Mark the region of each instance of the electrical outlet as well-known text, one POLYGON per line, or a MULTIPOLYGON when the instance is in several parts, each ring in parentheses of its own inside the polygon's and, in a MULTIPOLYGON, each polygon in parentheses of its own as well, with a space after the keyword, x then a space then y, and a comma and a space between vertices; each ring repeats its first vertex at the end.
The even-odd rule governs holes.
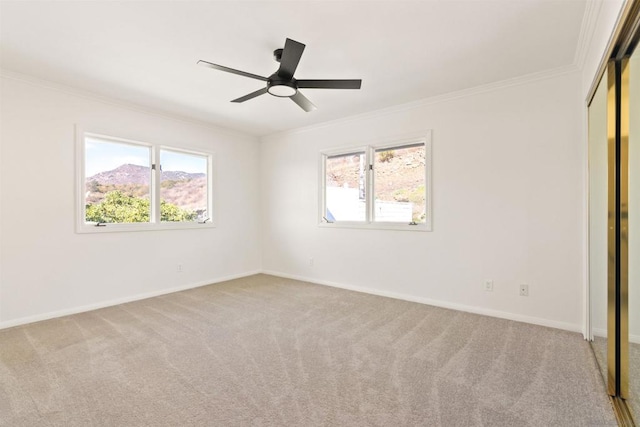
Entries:
POLYGON ((177 267, 177 272, 179 273, 183 272, 183 266, 182 264, 178 264, 177 267))
POLYGON ((491 280, 485 280, 484 283, 484 290, 488 292, 492 292, 493 290, 493 281, 491 280))
POLYGON ((314 266, 314 259, 315 258, 311 257, 309 259, 309 266, 312 267, 314 266))
POLYGON ((529 286, 526 284, 521 284, 519 287, 519 295, 522 296, 529 296, 529 286))

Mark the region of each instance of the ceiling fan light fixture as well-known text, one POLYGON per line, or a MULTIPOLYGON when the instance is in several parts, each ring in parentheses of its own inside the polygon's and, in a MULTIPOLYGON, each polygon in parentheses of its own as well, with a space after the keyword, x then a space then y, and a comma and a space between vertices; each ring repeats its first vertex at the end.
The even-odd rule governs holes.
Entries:
POLYGON ((268 86, 267 91, 272 95, 278 97, 290 97, 296 94, 297 90, 294 85, 290 85, 282 83, 274 84, 268 86))

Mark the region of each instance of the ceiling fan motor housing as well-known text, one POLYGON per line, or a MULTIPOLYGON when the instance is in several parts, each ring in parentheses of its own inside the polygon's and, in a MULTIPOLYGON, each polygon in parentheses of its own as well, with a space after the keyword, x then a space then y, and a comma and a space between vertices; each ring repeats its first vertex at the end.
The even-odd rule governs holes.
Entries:
POLYGON ((274 55, 274 59, 279 63, 281 62, 282 54, 284 49, 281 48, 279 49, 274 50, 273 55, 274 55))

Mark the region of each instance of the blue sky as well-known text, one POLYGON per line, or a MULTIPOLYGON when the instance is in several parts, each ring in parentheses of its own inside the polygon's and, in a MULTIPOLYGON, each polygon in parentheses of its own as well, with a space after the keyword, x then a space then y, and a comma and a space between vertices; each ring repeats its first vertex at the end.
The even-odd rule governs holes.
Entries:
MULTIPOLYGON (((149 167, 151 163, 150 159, 151 147, 139 146, 128 144, 122 144, 90 137, 87 137, 85 141, 85 176, 89 177, 101 172, 112 170, 124 164, 132 164, 149 167)), ((174 151, 161 150, 161 162, 163 170, 168 171, 181 171, 193 173, 207 173, 207 158, 202 156, 193 155, 174 151)))
POLYGON ((207 173, 207 158, 200 156, 166 150, 161 150, 161 161, 162 169, 166 171, 181 171, 193 173, 207 173))

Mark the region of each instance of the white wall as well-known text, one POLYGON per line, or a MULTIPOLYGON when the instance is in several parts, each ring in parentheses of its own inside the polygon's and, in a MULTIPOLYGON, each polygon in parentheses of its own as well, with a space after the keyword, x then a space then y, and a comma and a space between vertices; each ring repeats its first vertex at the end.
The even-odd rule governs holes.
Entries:
POLYGON ((582 263, 582 191, 581 114, 578 103, 581 87, 581 73, 573 72, 551 78, 410 108, 376 114, 306 130, 265 137, 261 146, 263 218, 263 267, 266 271, 375 292, 575 330, 580 330, 581 321, 582 263), (420 232, 322 228, 317 226, 318 208, 318 170, 320 150, 357 145, 425 129, 433 129, 433 192, 434 232, 420 232), (520 297, 517 290, 520 283, 530 284, 530 297, 520 297), (483 279, 494 279, 494 292, 485 292, 482 286, 483 279), (314 257, 314 267, 309 265, 309 257, 314 257))
POLYGON ((2 185, 0 196, 1 273, 0 280, 0 327, 147 295, 166 292, 175 288, 208 283, 225 278, 260 271, 260 257, 257 184, 259 147, 256 138, 136 110, 76 94, 18 80, 5 76, 1 80, 0 181, 2 185), (93 234, 76 234, 74 230, 75 206, 75 154, 74 123, 81 124, 86 131, 94 130, 117 136, 181 147, 214 151, 216 155, 214 177, 216 181, 217 228, 200 230, 175 230, 93 234), (177 273, 177 263, 184 264, 184 272, 177 273))

